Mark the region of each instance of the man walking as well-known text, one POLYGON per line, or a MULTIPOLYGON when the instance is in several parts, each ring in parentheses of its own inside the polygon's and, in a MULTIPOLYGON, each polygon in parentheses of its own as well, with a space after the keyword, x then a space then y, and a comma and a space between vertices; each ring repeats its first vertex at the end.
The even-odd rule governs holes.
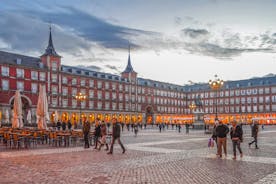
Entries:
POLYGON ((88 121, 84 121, 83 127, 83 131, 84 139, 85 143, 84 148, 89 148, 89 139, 90 127, 90 123, 88 121))
POLYGON ((226 149, 227 141, 227 135, 229 131, 229 128, 225 125, 221 122, 223 121, 219 121, 219 125, 216 127, 216 131, 218 147, 218 155, 221 159, 222 155, 222 147, 223 145, 225 156, 226 157, 227 155, 227 147, 226 149))
POLYGON ((112 134, 112 141, 111 145, 110 150, 108 153, 108 154, 112 154, 113 152, 113 146, 116 140, 118 140, 118 142, 120 145, 123 151, 122 153, 125 153, 126 149, 125 151, 125 148, 122 143, 120 139, 120 132, 121 132, 120 128, 120 124, 118 123, 116 118, 113 118, 112 121, 113 125, 112 134))
POLYGON ((243 133, 242 129, 240 125, 237 125, 237 122, 235 121, 232 122, 232 127, 230 132, 231 140, 232 138, 233 148, 233 154, 234 152, 233 160, 236 160, 236 149, 237 147, 240 153, 240 157, 244 156, 243 155, 240 145, 241 141, 242 143, 243 137, 243 133))
POLYGON ((252 128, 251 131, 252 129, 251 133, 251 137, 255 138, 254 139, 253 141, 249 143, 249 148, 255 141, 255 148, 258 149, 259 149, 258 145, 257 144, 257 140, 259 129, 259 127, 257 123, 255 122, 253 122, 252 128))

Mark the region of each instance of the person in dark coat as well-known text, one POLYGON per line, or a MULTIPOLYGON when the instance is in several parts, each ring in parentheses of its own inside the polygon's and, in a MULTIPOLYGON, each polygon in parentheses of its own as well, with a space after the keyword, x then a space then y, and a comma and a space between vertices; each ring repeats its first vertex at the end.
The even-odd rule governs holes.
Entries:
POLYGON ((244 156, 243 155, 240 145, 241 141, 242 143, 243 137, 243 133, 242 129, 240 125, 237 125, 237 122, 235 121, 232 122, 232 127, 230 132, 230 136, 233 144, 233 154, 234 154, 233 158, 235 161, 236 157, 236 149, 237 147, 240 153, 240 157, 244 156))
POLYGON ((101 150, 101 147, 104 145, 106 145, 106 149, 107 151, 109 149, 108 145, 106 141, 107 133, 107 127, 105 123, 103 122, 100 127, 101 133, 101 138, 100 143, 99 150, 101 150))
POLYGON ((255 148, 258 149, 259 149, 258 145, 257 144, 257 140, 259 129, 259 127, 257 123, 255 122, 253 122, 253 124, 251 128, 251 137, 255 138, 254 139, 253 141, 249 143, 249 148, 251 145, 251 144, 255 143, 255 148))
POLYGON ((62 130, 65 131, 66 129, 66 124, 63 120, 61 127, 62 125, 62 130))
POLYGON ((122 143, 120 139, 121 129, 120 124, 118 123, 116 118, 113 118, 112 121, 113 125, 112 132, 112 140, 110 150, 108 153, 108 154, 112 154, 113 152, 113 146, 116 140, 118 140, 118 142, 120 145, 123 151, 122 153, 124 154, 126 150, 122 143))
POLYGON ((72 126, 71 122, 69 120, 67 126, 68 126, 68 130, 71 130, 72 126))
POLYGON ((219 125, 216 127, 216 131, 218 147, 218 153, 219 157, 222 157, 222 146, 224 149, 225 156, 227 156, 227 146, 226 148, 227 142, 227 135, 229 131, 229 130, 228 126, 225 125, 221 122, 223 121, 219 121, 219 125))
POLYGON ((85 142, 84 148, 89 148, 89 136, 90 130, 91 126, 90 128, 90 123, 88 121, 84 121, 83 126, 83 127, 84 142, 85 142))
POLYGON ((57 130, 60 130, 61 126, 61 123, 58 119, 57 124, 57 130))
POLYGON ((101 123, 99 119, 97 119, 96 122, 94 132, 94 142, 95 146, 94 149, 98 149, 97 148, 98 143, 100 143, 99 139, 101 135, 101 128, 100 127, 101 123))
MULTIPOLYGON (((218 154, 218 145, 217 141, 216 128, 218 124, 218 122, 215 122, 214 127, 213 125, 212 137, 211 137, 214 141, 216 143, 217 149, 217 156, 218 154)), ((207 130, 207 126, 205 124, 205 126, 207 130)))

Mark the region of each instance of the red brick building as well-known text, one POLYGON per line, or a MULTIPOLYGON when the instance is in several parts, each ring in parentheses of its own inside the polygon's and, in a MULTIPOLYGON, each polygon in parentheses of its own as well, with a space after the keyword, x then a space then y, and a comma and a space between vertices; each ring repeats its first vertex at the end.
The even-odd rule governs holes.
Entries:
POLYGON ((50 31, 48 45, 43 55, 38 58, 0 51, 0 119, 4 120, 8 113, 10 119, 13 112, 11 112, 15 90, 20 90, 22 95, 23 109, 23 114, 25 121, 28 110, 31 110, 33 122, 35 118, 39 84, 45 85, 48 94, 49 110, 52 122, 54 118, 54 112, 57 111, 61 120, 66 121, 79 122, 81 110, 81 117, 93 122, 96 116, 110 122, 112 115, 127 123, 135 121, 142 122, 186 122, 191 120, 193 116, 193 112, 189 109, 189 105, 196 102, 199 110, 205 114, 205 122, 212 122, 214 118, 215 108, 216 101, 217 101, 219 118, 225 121, 233 119, 237 119, 241 121, 252 121, 252 118, 266 118, 265 123, 272 123, 275 116, 276 106, 276 76, 270 77, 259 78, 237 81, 227 81, 217 97, 207 84, 200 84, 184 86, 166 83, 138 77, 131 64, 130 52, 126 69, 122 72, 121 76, 112 74, 99 72, 83 68, 62 65, 61 57, 57 53, 54 48, 51 30, 50 31), (79 92, 86 95, 87 99, 81 103, 77 101, 75 97, 79 92))

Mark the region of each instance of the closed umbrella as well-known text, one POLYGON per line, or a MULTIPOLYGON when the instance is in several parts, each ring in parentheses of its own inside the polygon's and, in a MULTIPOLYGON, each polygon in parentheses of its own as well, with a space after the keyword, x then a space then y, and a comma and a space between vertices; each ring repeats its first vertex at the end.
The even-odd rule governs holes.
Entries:
POLYGON ((55 111, 54 122, 57 123, 59 116, 59 115, 57 111, 58 110, 55 111))
POLYGON ((15 94, 14 102, 13 107, 13 113, 12 128, 23 128, 22 111, 22 104, 20 92, 17 90, 15 94))
POLYGON ((30 125, 31 121, 31 111, 29 109, 27 116, 27 121, 30 125))
POLYGON ((37 114, 37 121, 38 129, 47 129, 47 123, 49 120, 48 105, 46 93, 45 87, 44 85, 40 85, 39 92, 37 107, 36 116, 37 114))
POLYGON ((5 123, 9 123, 9 112, 7 108, 5 112, 5 117, 4 121, 5 123))

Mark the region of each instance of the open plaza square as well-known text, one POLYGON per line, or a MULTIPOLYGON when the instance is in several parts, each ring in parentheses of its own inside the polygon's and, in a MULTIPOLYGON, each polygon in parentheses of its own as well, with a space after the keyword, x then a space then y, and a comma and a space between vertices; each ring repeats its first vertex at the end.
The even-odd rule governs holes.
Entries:
POLYGON ((216 155, 216 147, 208 148, 208 140, 211 134, 206 134, 201 130, 190 130, 189 134, 185 134, 185 129, 183 126, 180 133, 175 128, 169 127, 160 133, 158 128, 149 126, 147 129, 139 130, 136 138, 133 131, 124 130, 122 134, 122 141, 126 148, 126 152, 123 155, 121 148, 116 145, 112 155, 108 155, 104 149, 99 151, 92 148, 86 149, 81 146, 60 147, 44 146, 26 149, 7 149, 1 144, 0 151, 0 176, 2 184, 19 183, 81 183, 116 183, 120 184, 145 183, 153 184, 157 183, 164 184, 171 183, 175 184, 196 183, 200 184, 211 183, 216 183, 221 184, 228 183, 259 184, 272 184, 276 182, 276 155, 275 138, 276 126, 265 126, 264 130, 260 130, 259 139, 259 149, 251 148, 248 147, 248 142, 252 140, 250 127, 244 125, 244 141, 241 147, 244 154, 241 159, 238 154, 237 160, 232 160, 232 143, 228 136, 228 142, 227 149, 228 153, 227 157, 218 158, 216 155))

